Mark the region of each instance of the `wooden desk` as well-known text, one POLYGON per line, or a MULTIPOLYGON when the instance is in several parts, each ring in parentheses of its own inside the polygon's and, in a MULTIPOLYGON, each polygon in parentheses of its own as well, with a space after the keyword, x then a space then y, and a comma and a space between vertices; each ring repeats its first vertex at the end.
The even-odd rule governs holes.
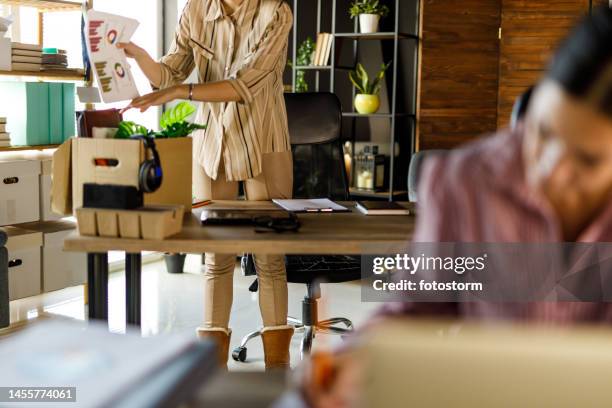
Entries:
MULTIPOLYGON (((165 240, 143 240, 79 236, 76 232, 65 240, 64 247, 65 251, 88 252, 88 278, 89 318, 107 319, 108 251, 126 251, 126 291, 127 323, 140 325, 140 293, 141 251, 177 253, 202 253, 206 252, 227 253, 304 254, 386 254, 400 252, 412 238, 415 221, 414 216, 364 216, 353 208, 353 203, 342 203, 354 211, 347 213, 298 214, 302 225, 299 232, 275 233, 256 233, 252 227, 242 226, 209 226, 203 227, 200 223, 201 208, 186 216, 183 231, 165 240)), ((277 208, 272 202, 216 201, 206 209, 223 208, 272 210, 277 208)))

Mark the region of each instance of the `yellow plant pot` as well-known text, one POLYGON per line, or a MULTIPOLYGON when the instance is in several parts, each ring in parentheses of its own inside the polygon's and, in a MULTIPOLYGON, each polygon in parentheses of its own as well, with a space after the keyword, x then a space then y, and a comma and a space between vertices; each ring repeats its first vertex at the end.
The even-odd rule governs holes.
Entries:
POLYGON ((354 104, 356 109, 358 113, 363 114, 372 114, 377 112, 380 106, 380 99, 378 95, 357 94, 355 98, 354 104))

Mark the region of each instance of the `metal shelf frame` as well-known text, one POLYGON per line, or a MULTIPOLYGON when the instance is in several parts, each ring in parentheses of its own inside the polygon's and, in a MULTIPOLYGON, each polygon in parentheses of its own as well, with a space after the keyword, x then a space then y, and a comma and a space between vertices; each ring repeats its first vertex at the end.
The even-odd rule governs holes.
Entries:
MULTIPOLYGON (((344 66, 338 66, 336 59, 338 40, 344 40, 353 41, 353 67, 357 64, 359 57, 359 47, 361 41, 384 41, 393 42, 393 60, 391 69, 388 74, 391 78, 391 95, 390 112, 367 115, 361 115, 354 111, 344 112, 343 117, 351 119, 351 141, 355 147, 357 119, 385 119, 390 121, 390 131, 389 188, 386 194, 377 193, 372 196, 386 198, 392 202, 404 193, 405 187, 397 189, 396 182, 398 160, 403 160, 396 157, 397 147, 398 119, 408 118, 412 126, 409 144, 409 152, 401 152, 405 155, 410 154, 405 160, 409 160, 415 150, 416 127, 416 110, 418 82, 419 50, 420 45, 418 34, 411 34, 400 31, 400 19, 402 2, 404 6, 408 3, 417 10, 415 33, 419 33, 420 11, 419 2, 425 0, 393 0, 395 5, 393 12, 394 26, 393 32, 360 33, 357 19, 355 19, 353 32, 337 32, 337 0, 320 0, 316 0, 316 27, 317 33, 321 32, 323 1, 326 7, 331 7, 331 24, 332 44, 331 61, 329 66, 296 66, 297 61, 299 10, 300 0, 293 0, 294 25, 292 39, 293 50, 292 61, 292 85, 295 90, 297 72, 301 70, 313 71, 315 76, 315 93, 320 91, 320 75, 329 73, 330 83, 330 92, 336 92, 336 71, 345 71, 353 68, 344 66), (398 112, 397 108, 398 96, 399 49, 401 41, 415 41, 417 45, 414 50, 413 88, 411 104, 414 112, 398 112)), ((354 101, 356 93, 353 86, 352 96, 354 101)), ((313 0, 307 0, 308 5, 312 4, 313 0)), ((353 157, 357 153, 353 150, 353 157)))

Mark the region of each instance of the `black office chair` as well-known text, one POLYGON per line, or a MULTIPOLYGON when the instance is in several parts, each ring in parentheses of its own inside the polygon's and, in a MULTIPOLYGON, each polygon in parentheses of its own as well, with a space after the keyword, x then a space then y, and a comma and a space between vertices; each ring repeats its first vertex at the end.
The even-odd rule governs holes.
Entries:
POLYGON ((9 303, 8 274, 8 253, 5 247, 7 240, 7 235, 4 230, 0 230, 0 328, 8 327, 10 322, 9 303))
POLYGON ((521 95, 517 98, 513 107, 510 124, 511 129, 516 129, 516 128, 527 112, 532 95, 535 87, 531 86, 521 95))
MULTIPOLYGON (((298 93, 285 95, 294 164, 294 198, 301 199, 326 197, 334 200, 341 201, 349 199, 348 183, 340 138, 341 132, 341 106, 337 97, 330 93, 298 93)), ((303 301, 302 320, 288 317, 288 323, 294 326, 297 332, 304 332, 301 347, 302 358, 310 351, 313 339, 317 333, 345 334, 353 330, 353 323, 345 318, 335 318, 319 321, 317 306, 317 302, 320 297, 320 283, 336 283, 361 280, 361 261, 359 256, 297 255, 287 255, 286 266, 288 283, 304 283, 307 287, 307 293, 303 301)), ((233 350, 232 357, 237 361, 245 361, 247 356, 247 342, 261 334, 260 330, 249 334, 242 339, 241 345, 233 350)), ((243 268, 252 268, 253 264, 251 256, 242 261, 243 268)), ((252 285, 252 289, 256 290, 256 285, 252 285)))

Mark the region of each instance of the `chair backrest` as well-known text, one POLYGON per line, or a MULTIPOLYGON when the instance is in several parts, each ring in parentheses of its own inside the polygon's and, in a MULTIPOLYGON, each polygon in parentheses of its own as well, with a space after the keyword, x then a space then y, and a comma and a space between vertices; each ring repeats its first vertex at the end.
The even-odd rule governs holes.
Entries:
POLYGON ((419 181, 421 174, 422 165, 427 158, 435 155, 439 155, 447 153, 447 150, 435 149, 430 150, 424 150, 414 153, 411 160, 409 168, 408 177, 408 188, 409 200, 412 202, 417 202, 418 200, 417 193, 418 189, 419 181))
POLYGON ((337 96, 331 93, 287 93, 285 97, 288 119, 288 123, 294 163, 294 198, 302 199, 327 197, 333 200, 348 200, 348 183, 344 161, 341 140, 341 106, 337 96))
POLYGON ((519 96, 516 100, 512 111, 510 125, 512 129, 515 129, 519 122, 526 115, 534 88, 533 86, 526 90, 523 94, 519 96))

